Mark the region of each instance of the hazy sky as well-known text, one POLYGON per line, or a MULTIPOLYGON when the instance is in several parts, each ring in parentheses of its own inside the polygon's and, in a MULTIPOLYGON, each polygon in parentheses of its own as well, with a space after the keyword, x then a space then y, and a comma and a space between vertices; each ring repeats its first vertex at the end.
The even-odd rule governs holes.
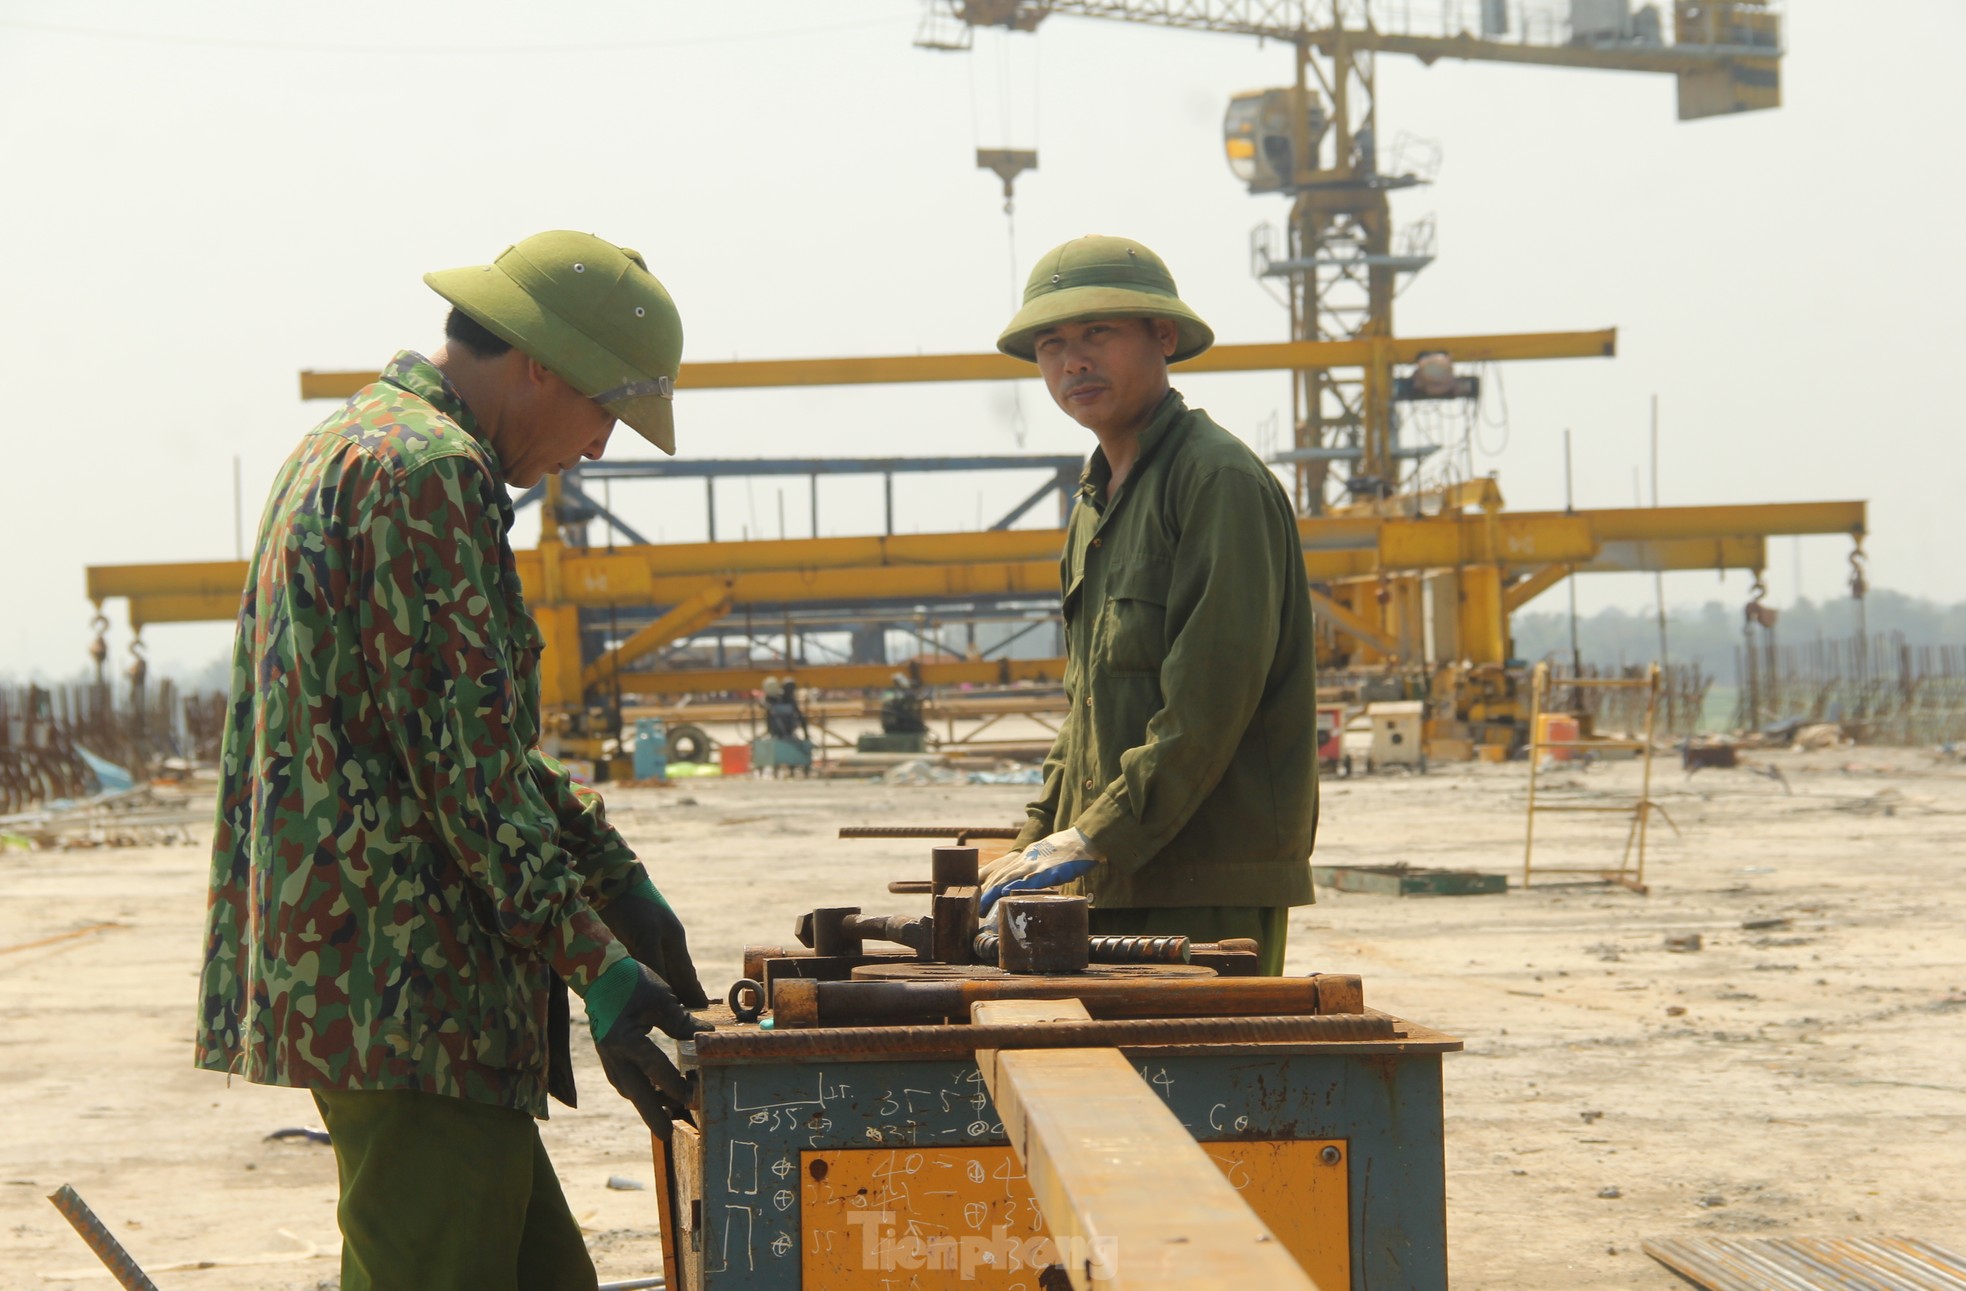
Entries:
MULTIPOLYGON (((984 36, 968 56, 914 49, 915 3, 346 3, 330 6, 0 0, 0 159, 8 263, 0 303, 8 470, 0 474, 0 672, 71 672, 89 640, 84 565, 233 555, 232 458, 242 458, 249 526, 279 461, 327 407, 297 400, 298 369, 376 367, 398 348, 434 346, 444 310, 420 273, 485 260, 528 232, 571 226, 640 248, 679 302, 694 360, 988 349, 1035 254, 1081 232, 1126 233, 1154 246, 1223 341, 1280 339, 1285 317, 1248 273, 1249 230, 1283 217, 1282 199, 1250 197, 1222 162, 1219 124, 1230 93, 1288 82, 1288 51, 1250 39, 1055 17, 1035 38, 984 36), (1036 145, 1041 167, 1018 185, 1015 270, 995 178, 973 169, 974 148, 1036 145)), ((1438 182, 1395 198, 1401 221, 1436 216, 1440 258, 1399 297, 1397 331, 1425 335, 1619 327, 1619 358, 1509 365, 1476 438, 1475 469, 1497 469, 1512 507, 1562 505, 1562 430, 1574 430, 1578 505, 1630 506, 1653 392, 1660 396, 1665 503, 1867 498, 1874 584, 1949 600, 1966 597, 1959 523, 1966 448, 1948 373, 1959 370, 1966 263, 1959 236, 1966 5, 1950 0, 1795 6, 1780 111, 1678 124, 1669 77, 1382 60, 1380 132, 1439 144, 1438 182)), ((1036 384, 678 394, 679 451, 702 456, 1007 452, 1091 447, 1036 384)), ((1036 483, 1014 474, 899 489, 897 527, 912 532, 987 524, 1036 483)), ((1182 380, 1188 398, 1253 443, 1288 401, 1284 377, 1262 374, 1182 380)), ((654 537, 702 537, 702 486, 650 483, 616 489, 618 509, 654 537)), ((1770 552, 1774 600, 1840 593, 1848 542, 1824 537, 1770 552)), ((878 480, 822 485, 821 532, 873 532, 881 524, 878 480)), ((145 633, 155 663, 197 667, 225 649, 228 628, 154 626, 145 633)), ((720 492, 720 528, 776 534, 779 481, 720 492)), ((1670 580, 1668 600, 1742 599, 1745 578, 1683 573, 1670 580)), ((1584 606, 1650 604, 1650 578, 1586 579, 1584 606)), ((790 532, 808 525, 803 480, 783 485, 790 532)), ((623 429, 618 456, 654 453, 623 429)))

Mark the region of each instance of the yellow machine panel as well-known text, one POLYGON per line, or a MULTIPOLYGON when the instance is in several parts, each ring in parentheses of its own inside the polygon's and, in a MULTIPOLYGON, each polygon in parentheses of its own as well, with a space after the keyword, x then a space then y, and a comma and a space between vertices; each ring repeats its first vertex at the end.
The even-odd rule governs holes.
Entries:
MULTIPOLYGON (((1037 1291, 1039 1271, 1059 1261, 1015 1153, 1009 1147, 881 1148, 802 1152, 801 1285, 831 1291, 884 1291, 899 1286, 954 1282, 989 1289, 1037 1291)), ((1351 1286, 1347 1145, 1342 1139, 1203 1142, 1203 1148, 1320 1287, 1351 1286)), ((1125 1252, 1114 1254, 1123 1269, 1125 1252)))

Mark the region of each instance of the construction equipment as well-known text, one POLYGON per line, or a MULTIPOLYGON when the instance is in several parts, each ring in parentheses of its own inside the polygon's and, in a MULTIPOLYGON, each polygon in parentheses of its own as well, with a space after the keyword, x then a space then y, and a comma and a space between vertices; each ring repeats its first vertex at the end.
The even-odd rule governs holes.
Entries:
POLYGON ((1440 1057, 1460 1041, 1367 1009, 1358 977, 1258 978, 1255 944, 1088 936, 1085 899, 1038 892, 1006 896, 979 929, 976 848, 932 848, 929 880, 896 883, 929 896, 927 915, 874 915, 843 907, 816 908, 797 922, 798 947, 751 947, 727 1017, 680 1051, 694 1091, 694 1127, 680 1124, 659 1154, 658 1175, 675 1178, 674 1206, 662 1218, 682 1288, 844 1288, 976 1281, 982 1287, 1446 1287, 1440 1057))
MULTIPOLYGON (((1391 195, 1431 183, 1439 149, 1421 140, 1382 138, 1378 118, 1377 55, 1665 74, 1675 77, 1682 121, 1780 106, 1781 11, 1773 0, 1687 0, 1635 9, 1625 0, 1447 0, 1437 5, 1376 5, 1367 0, 926 0, 918 47, 967 51, 977 27, 1032 34, 1054 17, 1092 18, 1277 41, 1294 53, 1292 84, 1233 95, 1223 118, 1223 148, 1230 171, 1252 194, 1281 196, 1291 203, 1282 240, 1261 225, 1250 236, 1251 271, 1286 308, 1293 343, 1351 343, 1363 348, 1357 362, 1297 369, 1291 382, 1291 446, 1269 460, 1291 473, 1299 512, 1400 517, 1463 510, 1487 481, 1472 479, 1472 457, 1438 433, 1429 437, 1420 409, 1480 397, 1474 355, 1451 344, 1402 351, 1394 341, 1393 302, 1405 282, 1435 258, 1432 218, 1397 229, 1391 195)), ((1519 742, 1523 704, 1515 673, 1491 666, 1508 661, 1508 618, 1515 608, 1576 570, 1568 561, 1498 580, 1454 562, 1425 571, 1339 574, 1317 581, 1316 612, 1350 640, 1320 655, 1321 670, 1413 673, 1418 659, 1433 661, 1432 689, 1462 725, 1496 724, 1467 734, 1507 749, 1519 742), (1422 628, 1430 610, 1446 631, 1429 643, 1422 628)))
MULTIPOLYGON (((1668 74, 1678 79, 1682 119, 1778 105, 1780 8, 1753 0, 1680 0, 1667 15, 1623 5, 1461 3, 1374 12, 1364 0, 1171 2, 1159 0, 931 0, 928 16, 955 33, 921 40, 933 48, 964 48, 975 26, 1029 32, 1059 14, 1273 38, 1295 50, 1295 84, 1235 97, 1224 126, 1230 168, 1255 192, 1284 194, 1293 203, 1284 247, 1254 246, 1258 273, 1285 292, 1293 339, 1273 344, 1218 345, 1177 372, 1289 371, 1293 382, 1292 446, 1274 460, 1292 473, 1323 636, 1319 664, 1328 675, 1391 676, 1399 699, 1431 698, 1477 743, 1506 748, 1521 743, 1524 711, 1508 616, 1571 574, 1601 570, 1764 569, 1766 537, 1776 533, 1865 533, 1862 504, 1507 514, 1493 479, 1449 479, 1426 485, 1409 469, 1437 445, 1401 442, 1401 409, 1476 396, 1471 364, 1613 354, 1613 332, 1396 338, 1390 317, 1395 286, 1432 257, 1418 240, 1396 246, 1388 196, 1426 178, 1377 139, 1375 59, 1379 53, 1668 74)), ((551 738, 569 752, 597 757, 625 696, 715 694, 754 689, 764 672, 791 673, 807 688, 879 688, 889 662, 805 663, 808 634, 849 628, 876 636, 901 615, 974 624, 988 615, 1021 615, 1018 635, 1042 624, 1055 602, 1059 532, 1007 528, 1046 496, 1070 499, 1070 461, 1003 459, 1050 475, 989 534, 892 535, 892 477, 896 470, 978 468, 983 458, 605 463, 586 468, 597 479, 698 474, 877 472, 889 480, 887 537, 732 543, 711 543, 585 548, 585 516, 628 530, 568 472, 527 495, 545 508, 539 550, 519 554, 521 573, 547 645, 542 687, 551 738), (755 613, 783 621, 783 660, 752 668, 755 613), (715 641, 716 667, 693 667, 691 640, 715 641), (723 667, 723 642, 735 633, 747 665, 723 667)), ((685 364, 676 384, 693 390, 1030 378, 1030 367, 1000 354, 959 354, 685 364)), ((242 565, 92 569, 91 598, 129 595, 133 623, 232 617, 242 565)), ((918 685, 1057 683, 1063 661, 934 657, 912 675, 918 685)), ((302 397, 338 397, 366 384, 372 373, 302 372, 302 397)))
POLYGON ((1402 282, 1434 259, 1430 221, 1396 232, 1389 197, 1430 182, 1437 150, 1379 134, 1376 59, 1382 53, 1409 55, 1429 64, 1444 59, 1664 74, 1676 78, 1680 120, 1780 106, 1781 8, 1770 0, 1677 0, 1666 14, 1650 3, 1634 11, 1626 0, 1555 3, 1454 0, 1424 5, 1373 5, 1370 0, 926 0, 917 46, 939 50, 966 50, 977 27, 1032 34, 1048 19, 1068 16, 1260 38, 1285 45, 1295 54, 1292 85, 1239 94, 1230 99, 1223 125, 1224 158, 1252 194, 1280 194, 1291 202, 1282 246, 1261 226, 1251 237, 1252 270, 1285 304, 1295 342, 1350 340, 1368 347, 1356 365, 1300 369, 1292 382, 1293 447, 1274 460, 1293 468, 1297 508, 1306 514, 1352 505, 1373 508, 1412 489, 1420 463, 1437 445, 1401 443, 1399 404, 1474 396, 1479 382, 1455 369, 1475 360, 1450 345, 1394 357, 1393 301, 1402 282))
MULTIPOLYGON (((804 689, 876 689, 889 683, 893 664, 857 664, 646 670, 651 658, 736 612, 849 602, 872 606, 944 606, 950 614, 1005 596, 1055 602, 1061 529, 583 548, 569 547, 549 525, 538 549, 517 551, 517 568, 547 644, 541 679, 546 705, 566 710, 615 685, 626 695, 709 694, 757 690, 766 675, 791 676, 804 689), (619 611, 623 634, 592 659, 582 658, 583 614, 605 617, 619 611)), ((1511 656, 1507 616, 1572 574, 1661 569, 1761 569, 1769 536, 1842 533, 1860 545, 1867 530, 1866 505, 1859 501, 1532 512, 1506 512, 1492 481, 1482 481, 1478 510, 1450 509, 1404 516, 1326 515, 1299 520, 1307 577, 1334 588, 1319 609, 1334 638, 1347 638, 1344 663, 1424 667, 1426 660, 1503 665, 1511 656)), ((96 605, 123 597, 133 625, 234 619, 248 566, 235 562, 90 566, 86 593, 96 605)), ((1060 680, 1064 663, 1056 658, 933 662, 910 668, 911 680, 927 687, 1060 680)))

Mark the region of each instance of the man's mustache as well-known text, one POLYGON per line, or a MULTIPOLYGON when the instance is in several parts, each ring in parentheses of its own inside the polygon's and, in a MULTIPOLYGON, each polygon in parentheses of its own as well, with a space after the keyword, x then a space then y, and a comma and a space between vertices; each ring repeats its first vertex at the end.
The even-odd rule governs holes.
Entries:
POLYGON ((1094 376, 1087 376, 1069 380, 1061 388, 1061 395, 1069 395, 1083 388, 1105 388, 1106 384, 1103 380, 1094 376))

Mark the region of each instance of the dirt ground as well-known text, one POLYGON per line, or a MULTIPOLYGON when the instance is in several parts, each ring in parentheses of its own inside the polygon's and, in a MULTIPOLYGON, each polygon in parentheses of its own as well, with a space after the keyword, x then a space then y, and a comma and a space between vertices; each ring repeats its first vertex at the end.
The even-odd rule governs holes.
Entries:
MULTIPOLYGON (((1682 1285, 1637 1249, 1648 1236, 1911 1233, 1966 1250, 1966 772, 1910 750, 1844 751, 1763 757, 1788 783, 1744 769, 1685 776, 1662 762, 1656 794, 1680 830, 1655 829, 1647 896, 1579 886, 1520 889, 1525 769, 1469 766, 1327 784, 1320 862, 1470 867, 1511 875, 1506 896, 1424 899, 1332 894, 1292 915, 1289 970, 1361 972, 1371 1004, 1466 1038, 1467 1052, 1446 1058, 1449 1227, 1456 1288, 1664 1288, 1682 1285), (1675 953, 1666 940, 1698 933, 1701 949, 1675 953)), ((72 1182, 166 1290, 332 1287, 337 1246, 331 1150, 301 1140, 267 1141, 275 1129, 319 1125, 308 1096, 191 1070, 190 1034, 206 861, 201 846, 0 855, 0 1286, 110 1285, 44 1195, 72 1182), (117 926, 35 949, 18 946, 106 920, 117 926)), ((697 963, 713 990, 736 977, 743 943, 784 938, 797 912, 820 903, 909 910, 922 899, 887 897, 887 879, 925 876, 926 844, 838 842, 840 823, 1010 822, 1028 790, 832 781, 696 783, 612 793, 612 812, 689 925, 697 963)), ((544 1135, 605 1281, 660 1268, 651 1192, 609 1188, 610 1176, 645 1184, 651 1175, 638 1123, 577 1045, 585 1108, 555 1116, 544 1135)), ((1623 831, 1617 817, 1583 813, 1539 833, 1546 863, 1614 858, 1623 831)), ((1638 783, 1629 764, 1547 776, 1575 800, 1609 802, 1638 783)))

